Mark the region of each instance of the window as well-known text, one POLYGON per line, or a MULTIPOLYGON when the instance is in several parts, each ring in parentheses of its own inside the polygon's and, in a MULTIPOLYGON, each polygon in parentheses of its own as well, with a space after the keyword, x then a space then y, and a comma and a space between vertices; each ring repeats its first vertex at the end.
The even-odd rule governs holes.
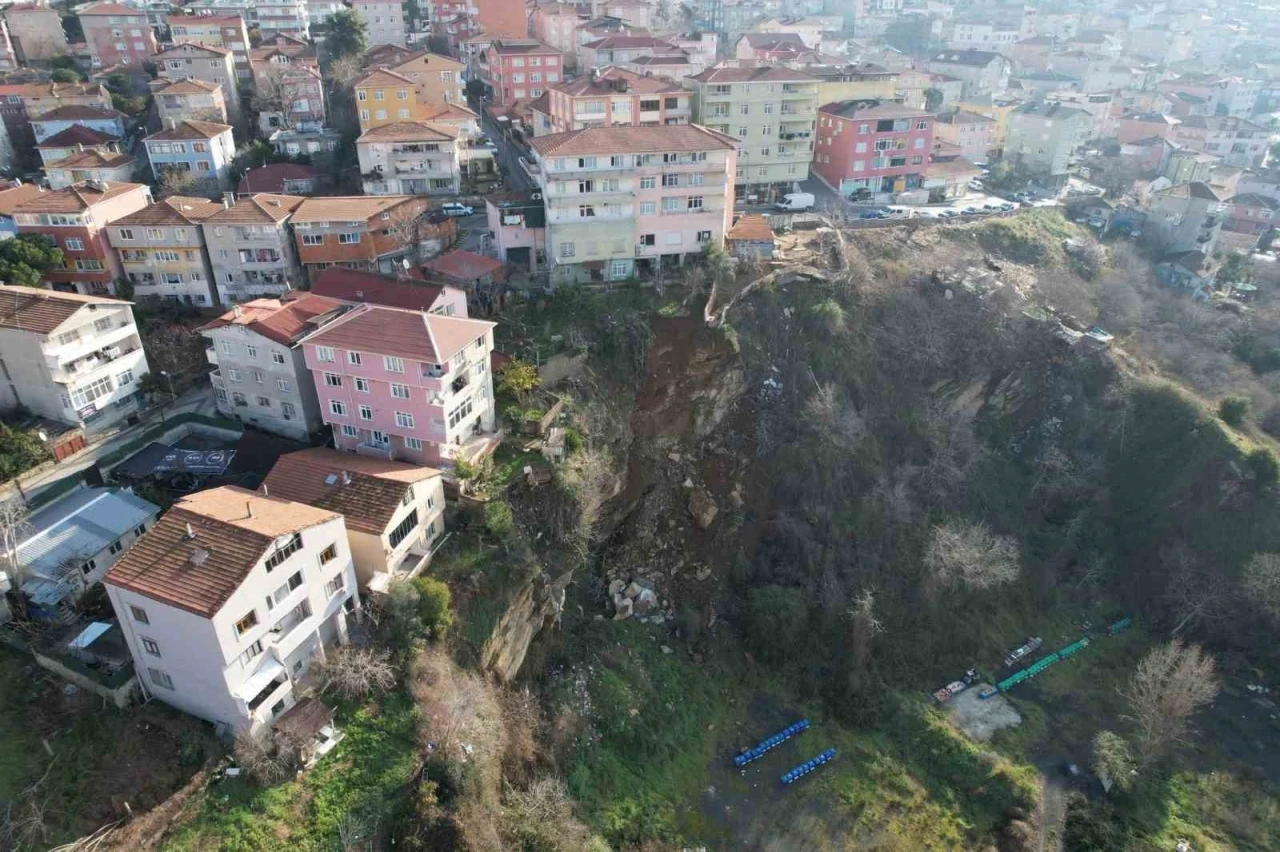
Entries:
POLYGON ((640 207, 640 215, 653 215, 656 211, 656 204, 653 202, 641 202, 640 207))
POLYGON ((329 405, 331 413, 336 416, 346 416, 346 407, 344 402, 340 400, 330 400, 329 405))
POLYGON ((615 278, 625 277, 630 271, 628 262, 623 260, 613 260, 611 266, 611 275, 615 278))
POLYGON ((647 177, 642 177, 640 181, 640 189, 645 190, 651 190, 656 188, 656 177, 651 176, 647 177))
POLYGON ((262 396, 257 396, 257 403, 260 407, 264 407, 268 408, 271 407, 271 401, 268 397, 262 396))
POLYGON ((284 354, 279 352, 273 352, 271 356, 274 363, 282 365, 286 363, 286 360, 284 354))
POLYGON ((384 369, 389 372, 398 373, 403 373, 405 369, 403 359, 393 356, 384 356, 384 369))
POLYGON ((294 406, 291 403, 285 402, 281 402, 281 411, 283 419, 288 420, 292 420, 295 412, 294 406))
POLYGON ((415 423, 414 416, 410 413, 397 411, 395 414, 395 420, 397 427, 411 429, 415 427, 415 423))
POLYGON ((123 387, 132 383, 134 378, 132 370, 127 370, 117 375, 116 379, 117 387, 123 387))
POLYGON ((255 383, 262 384, 264 383, 264 376, 260 370, 256 370, 256 369, 251 371, 255 383))
POLYGON ((703 186, 705 183, 705 175, 702 173, 697 173, 690 175, 690 185, 695 186, 703 186))
POLYGON ((324 241, 324 234, 304 234, 302 237, 302 242, 304 246, 313 246, 322 245, 324 241))
POLYGON ((559 249, 559 254, 561 258, 567 258, 575 256, 575 244, 572 242, 561 242, 559 249))
POLYGON ((370 384, 368 380, 363 378, 355 378, 354 382, 355 390, 361 393, 370 393, 370 384))
POLYGON ((174 690, 174 684, 170 676, 165 672, 161 670, 153 668, 148 668, 149 679, 153 685, 170 690, 174 690))
POLYGON ((580 205, 578 209, 578 214, 580 218, 586 218, 595 217, 595 207, 592 205, 580 205))
POLYGON ((343 424, 341 428, 342 434, 346 437, 357 438, 359 435, 359 429, 353 425, 343 424))
POLYGON ((339 388, 343 386, 342 377, 339 375, 326 372, 325 371, 324 376, 326 386, 339 388))
POLYGON ((662 199, 662 209, 664 213, 675 212, 679 210, 682 199, 675 197, 666 197, 662 199))
POLYGON ((389 543, 392 548, 397 547, 417 525, 418 521, 417 509, 415 508, 393 529, 389 536, 389 543))
POLYGON ((239 392, 233 392, 232 397, 234 405, 243 407, 248 405, 247 400, 244 394, 239 392))
POLYGON ((697 233, 697 243, 703 243, 710 242, 712 234, 712 232, 708 230, 704 230, 697 233))
POLYGON ((750 103, 741 103, 739 110, 739 114, 745 116, 750 114, 750 103))
POLYGON ((692 210, 690 211, 703 209, 703 205, 704 201, 703 197, 689 197, 687 200, 687 209, 692 210))
POLYGON ((652 246, 656 244, 656 234, 643 234, 640 238, 640 244, 643 246, 652 246))
POLYGON ((448 428, 452 429, 472 412, 472 399, 469 398, 463 402, 448 415, 448 428))
POLYGON ((124 228, 118 230, 118 235, 119 239, 129 241, 134 240, 134 235, 132 229, 122 229, 124 228))
POLYGON ((924 120, 916 121, 915 128, 917 130, 928 130, 928 122, 924 120))
POLYGON ((405 399, 410 399, 410 394, 408 386, 403 384, 393 383, 390 385, 391 395, 396 398, 405 399))
POLYGON ((344 590, 345 584, 343 573, 339 573, 325 584, 325 592, 327 596, 332 596, 344 590))
MULTIPOLYGON (((246 664, 254 659, 263 653, 264 648, 262 640, 257 640, 246 648, 240 659, 246 664)), ((268 609, 270 609, 272 601, 269 595, 267 598, 268 609)))
POLYGON ((85 248, 82 240, 78 238, 67 238, 64 242, 66 249, 74 251, 81 251, 85 248))
POLYGON ((662 177, 663 181, 662 185, 665 187, 679 186, 679 174, 664 174, 662 177))
POLYGON ((129 608, 132 619, 136 622, 142 624, 149 624, 149 618, 145 610, 136 606, 130 605, 129 608))
POLYGON ((118 541, 113 543, 108 547, 109 554, 114 555, 119 553, 123 548, 123 544, 118 541))
POLYGON ((420 439, 413 437, 407 437, 404 439, 406 448, 412 450, 422 450, 422 442, 420 439))
POLYGON ((317 360, 324 362, 333 362, 335 359, 334 351, 331 347, 319 346, 316 349, 316 354, 317 360))
POLYGON ((288 380, 282 378, 277 380, 277 385, 279 390, 286 393, 290 391, 290 384, 288 380))
MULTIPOLYGON (((282 563, 290 556, 302 549, 302 541, 300 533, 294 532, 287 543, 269 557, 264 563, 267 571, 269 572, 282 563)), ((255 617, 256 624, 256 616, 251 612, 250 615, 255 617)))
POLYGON ((145 652, 153 656, 162 657, 158 643, 152 639, 144 637, 139 637, 140 642, 145 652))
POLYGON ((337 557, 337 551, 336 544, 330 544, 319 554, 319 561, 320 565, 324 565, 331 561, 337 557))
POLYGON ((361 353, 354 351, 348 351, 348 363, 352 365, 361 365, 361 353))
POLYGON ((235 623, 234 627, 236 637, 240 636, 258 625, 258 619, 256 614, 256 610, 250 610, 248 613, 235 623))
POLYGON ((358 408, 360 419, 367 421, 373 420, 373 415, 372 408, 362 403, 358 408))
POLYGON ((361 236, 359 233, 353 232, 339 233, 339 244, 356 244, 360 242, 361 236))

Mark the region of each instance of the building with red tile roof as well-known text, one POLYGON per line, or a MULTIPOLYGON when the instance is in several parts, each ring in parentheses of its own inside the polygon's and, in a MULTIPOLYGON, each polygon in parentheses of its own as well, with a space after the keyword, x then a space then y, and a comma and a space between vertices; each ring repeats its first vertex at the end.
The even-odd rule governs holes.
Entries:
MULTIPOLYGON (((452 287, 428 283, 420 278, 399 277, 338 267, 332 267, 316 273, 312 279, 311 292, 354 304, 370 304, 433 313, 461 316, 467 316, 466 294, 452 287)), ((410 275, 417 271, 411 268, 410 275)))

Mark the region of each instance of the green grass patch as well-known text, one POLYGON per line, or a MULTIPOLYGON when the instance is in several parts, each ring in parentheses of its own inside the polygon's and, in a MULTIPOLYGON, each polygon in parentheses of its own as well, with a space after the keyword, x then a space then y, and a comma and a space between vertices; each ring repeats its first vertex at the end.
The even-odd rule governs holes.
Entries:
POLYGON ((338 826, 350 814, 367 814, 386 818, 407 803, 409 784, 420 761, 414 738, 416 713, 406 694, 394 694, 378 705, 338 708, 336 721, 346 736, 330 754, 296 780, 266 789, 235 778, 210 787, 198 804, 194 817, 171 833, 160 846, 168 852, 181 852, 216 849, 222 852, 259 852, 283 850, 326 852, 338 847, 338 826))

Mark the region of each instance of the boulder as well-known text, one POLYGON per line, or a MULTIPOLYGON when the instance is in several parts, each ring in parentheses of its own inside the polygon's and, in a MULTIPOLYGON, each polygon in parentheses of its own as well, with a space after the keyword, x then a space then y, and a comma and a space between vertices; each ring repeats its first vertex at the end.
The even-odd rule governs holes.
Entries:
POLYGON ((616 597, 624 590, 626 583, 621 579, 614 579, 609 583, 608 590, 611 597, 616 597))
POLYGON ((614 598, 615 611, 614 620, 623 620, 630 617, 633 611, 633 603, 631 599, 620 595, 614 598))
POLYGON ((634 602, 635 611, 639 613, 647 613, 657 605, 657 594, 651 589, 642 589, 634 602))
POLYGON ((710 577, 712 573, 712 568, 709 566, 704 566, 695 573, 695 579, 698 581, 704 581, 710 577))
POLYGON ((694 489, 690 496, 688 506, 689 511, 699 528, 704 529, 708 528, 718 514, 718 507, 704 488, 694 489))
POLYGON ((632 581, 625 589, 624 593, 627 598, 632 599, 639 597, 643 590, 643 586, 638 581, 632 581))

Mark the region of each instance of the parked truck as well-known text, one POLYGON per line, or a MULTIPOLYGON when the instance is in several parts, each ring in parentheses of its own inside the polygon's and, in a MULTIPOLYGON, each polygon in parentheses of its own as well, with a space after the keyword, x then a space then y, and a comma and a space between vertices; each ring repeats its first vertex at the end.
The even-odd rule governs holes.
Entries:
POLYGON ((780 201, 775 204, 775 209, 780 211, 795 212, 803 212, 812 208, 815 203, 815 196, 811 193, 788 193, 782 197, 780 201))

